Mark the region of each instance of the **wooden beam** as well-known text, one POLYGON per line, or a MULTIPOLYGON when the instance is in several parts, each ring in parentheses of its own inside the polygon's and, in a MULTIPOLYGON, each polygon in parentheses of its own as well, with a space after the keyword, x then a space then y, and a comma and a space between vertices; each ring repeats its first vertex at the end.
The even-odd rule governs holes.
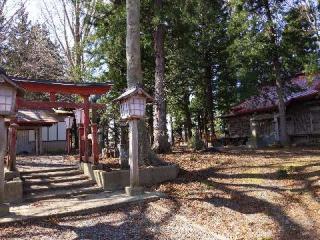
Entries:
POLYGON ((97 125, 98 124, 94 123, 91 125, 92 131, 92 150, 93 162, 94 164, 98 164, 99 160, 99 151, 98 138, 97 125))
MULTIPOLYGON (((17 109, 21 110, 23 109, 42 110, 50 110, 53 108, 55 108, 78 109, 84 108, 84 104, 83 103, 79 103, 59 102, 49 102, 33 101, 29 101, 25 100, 22 98, 17 98, 17 103, 16 101, 17 109)), ((89 108, 100 109, 104 109, 107 107, 103 104, 98 104, 94 103, 96 104, 89 104, 89 108)))
POLYGON ((67 94, 92 95, 94 94, 101 95, 107 93, 111 88, 111 84, 84 84, 68 83, 50 82, 44 83, 46 82, 28 81, 15 81, 16 84, 20 87, 27 91, 34 92, 42 93, 46 92, 50 93, 67 94))

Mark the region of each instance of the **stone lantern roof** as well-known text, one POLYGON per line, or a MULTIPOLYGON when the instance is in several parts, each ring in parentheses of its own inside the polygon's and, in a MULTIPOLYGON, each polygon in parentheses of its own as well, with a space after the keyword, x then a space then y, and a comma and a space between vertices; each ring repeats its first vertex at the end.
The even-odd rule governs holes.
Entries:
POLYGON ((117 102, 121 102, 129 98, 134 96, 139 95, 145 98, 148 102, 152 102, 154 100, 143 88, 139 87, 133 87, 128 89, 122 94, 117 98, 113 101, 117 102))
POLYGON ((10 79, 3 68, 1 66, 0 68, 0 84, 5 84, 10 86, 16 89, 17 91, 17 95, 19 96, 23 95, 24 92, 25 91, 14 82, 10 79))

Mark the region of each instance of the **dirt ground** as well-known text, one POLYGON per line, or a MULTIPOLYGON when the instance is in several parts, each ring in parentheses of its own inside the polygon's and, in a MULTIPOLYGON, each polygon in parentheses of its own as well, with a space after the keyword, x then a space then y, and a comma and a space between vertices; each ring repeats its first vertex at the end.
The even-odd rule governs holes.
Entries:
POLYGON ((210 232, 219 234, 231 239, 259 239, 263 240, 280 239, 320 239, 320 150, 299 148, 290 150, 262 150, 252 151, 240 149, 227 150, 223 153, 176 153, 162 156, 166 161, 178 164, 182 168, 179 176, 175 181, 154 187, 154 190, 165 192, 169 195, 168 199, 157 201, 160 205, 170 208, 172 212, 183 214, 196 223, 200 224, 210 232))
MULTIPOLYGON (((141 206, 122 209, 85 216, 49 220, 32 223, 17 224, 0 228, 0 239, 221 239, 216 236, 222 236, 228 239, 250 239, 263 240, 288 239, 292 240, 305 239, 315 240, 320 238, 320 150, 307 148, 263 150, 251 151, 253 150, 237 149, 226 149, 221 152, 200 153, 184 152, 175 152, 171 154, 161 156, 165 161, 178 164, 181 169, 178 178, 174 181, 154 186, 149 190, 160 191, 166 193, 168 197, 159 201, 141 206)), ((73 159, 63 158, 58 164, 66 165, 74 163, 73 159)), ((55 160, 50 158, 48 163, 44 162, 37 167, 43 168, 43 164, 56 164, 55 160)), ((31 162, 21 161, 20 165, 28 168, 31 162)), ((109 161, 110 166, 117 165, 117 160, 109 161)))

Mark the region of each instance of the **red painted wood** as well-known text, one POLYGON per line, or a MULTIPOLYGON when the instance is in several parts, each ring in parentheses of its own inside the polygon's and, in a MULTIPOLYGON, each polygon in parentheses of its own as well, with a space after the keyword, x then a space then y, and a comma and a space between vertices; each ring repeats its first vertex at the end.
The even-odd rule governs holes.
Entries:
POLYGON ((17 85, 22 88, 26 90, 26 91, 43 93, 44 92, 54 93, 67 94, 91 95, 97 94, 98 95, 104 94, 108 92, 111 88, 111 85, 100 85, 96 86, 88 84, 86 85, 80 86, 73 83, 67 84, 56 83, 48 82, 50 83, 30 82, 24 82, 16 81, 17 85))
MULTIPOLYGON (((53 108, 60 108, 58 107, 69 109, 79 109, 84 107, 83 103, 78 103, 58 102, 49 102, 33 101, 29 101, 25 100, 22 98, 17 98, 16 105, 17 105, 17 109, 21 110, 23 109, 42 110, 50 110, 53 108)), ((101 104, 89 104, 89 108, 101 109, 105 109, 106 107, 105 105, 101 104)))
POLYGON ((82 125, 81 126, 80 125, 78 129, 79 133, 79 155, 80 161, 83 161, 84 147, 83 134, 84 136, 84 129, 82 125))
POLYGON ((50 93, 50 102, 56 102, 56 94, 51 92, 50 93))
POLYGON ((89 113, 89 101, 88 96, 82 96, 83 98, 84 104, 84 136, 84 162, 89 162, 89 143, 88 141, 89 125, 90 118, 89 113))
POLYGON ((67 141, 66 142, 66 146, 67 154, 70 155, 71 153, 71 129, 67 128, 69 129, 66 129, 66 137, 67 141))
POLYGON ((92 152, 94 164, 98 164, 99 162, 99 149, 98 138, 97 129, 97 125, 95 122, 94 125, 93 123, 91 127, 92 129, 92 152))

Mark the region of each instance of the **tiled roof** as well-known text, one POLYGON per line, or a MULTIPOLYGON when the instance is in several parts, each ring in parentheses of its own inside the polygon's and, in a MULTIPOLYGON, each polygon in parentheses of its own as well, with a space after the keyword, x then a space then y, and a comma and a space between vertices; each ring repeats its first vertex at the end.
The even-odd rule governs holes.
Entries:
POLYGON ((24 82, 30 83, 47 84, 65 86, 78 86, 82 87, 93 86, 109 86, 113 84, 110 82, 101 83, 93 82, 80 82, 64 81, 54 80, 44 79, 46 80, 40 79, 32 79, 20 77, 14 77, 15 76, 11 77, 11 79, 18 84, 24 82))
POLYGON ((17 120, 18 124, 34 124, 36 123, 40 125, 42 124, 46 125, 49 124, 53 124, 59 122, 59 119, 58 119, 56 114, 52 112, 48 111, 25 110, 19 110, 17 113, 17 120))
MULTIPOLYGON (((277 108, 278 99, 276 90, 276 86, 268 86, 262 88, 259 95, 250 97, 241 103, 233 107, 230 112, 227 116, 233 116, 243 114, 247 114, 257 112, 263 112, 273 110, 277 108)), ((300 76, 293 78, 290 83, 286 85, 285 90, 286 104, 288 105, 293 102, 306 100, 314 97, 320 93, 320 75, 316 75, 309 79, 305 75, 300 75, 300 76)))

